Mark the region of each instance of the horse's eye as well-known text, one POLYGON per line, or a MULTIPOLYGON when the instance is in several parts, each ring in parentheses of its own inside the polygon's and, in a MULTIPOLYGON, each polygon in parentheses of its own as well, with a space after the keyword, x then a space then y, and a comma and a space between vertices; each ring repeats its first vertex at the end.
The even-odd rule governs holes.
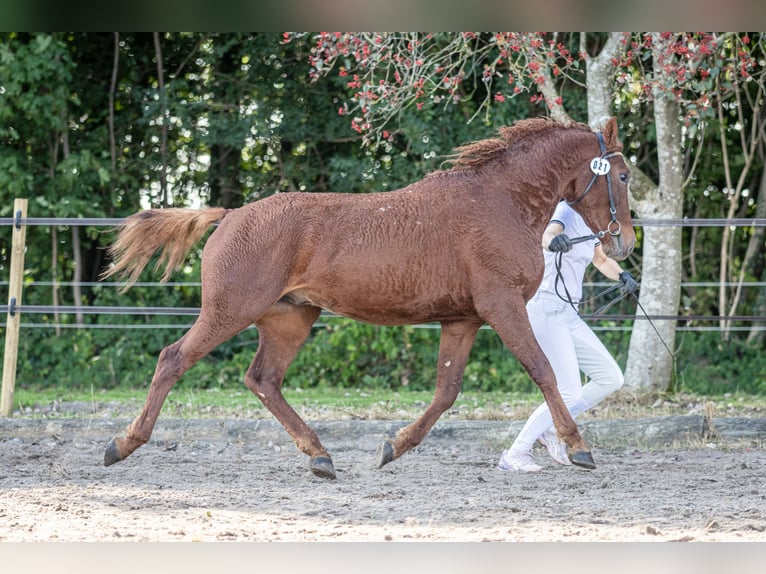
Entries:
POLYGON ((629 174, 627 173, 623 173, 618 177, 620 177, 620 181, 623 183, 625 183, 627 182, 629 178, 629 174))

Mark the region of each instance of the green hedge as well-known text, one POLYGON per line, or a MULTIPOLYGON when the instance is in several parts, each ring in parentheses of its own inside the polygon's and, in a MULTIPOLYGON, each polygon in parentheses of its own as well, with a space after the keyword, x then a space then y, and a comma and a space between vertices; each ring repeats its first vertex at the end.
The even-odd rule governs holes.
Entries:
MULTIPOLYGON (((396 389, 431 390, 434 386, 440 332, 438 328, 396 327, 379 327, 344 319, 321 320, 287 372, 285 386, 306 388, 321 387, 359 388, 372 387, 396 389)), ((82 388, 146 387, 150 382, 160 350, 180 337, 183 330, 151 329, 65 329, 58 338, 52 329, 22 329, 17 384, 23 388, 65 387, 82 388)), ((677 360, 677 390, 713 395, 734 392, 757 394, 766 393, 766 355, 740 340, 722 342, 717 333, 687 333, 679 336, 680 350, 677 360)), ((535 389, 531 379, 492 330, 481 329, 464 375, 464 389, 527 392, 535 389)), ((257 348, 257 330, 250 329, 226 342, 192 368, 183 378, 183 384, 198 388, 238 388, 257 348)), ((630 332, 600 331, 599 335, 624 367, 630 332)), ((154 317, 147 324, 169 322, 166 317, 154 317)), ((189 322, 188 316, 178 322, 189 322)))

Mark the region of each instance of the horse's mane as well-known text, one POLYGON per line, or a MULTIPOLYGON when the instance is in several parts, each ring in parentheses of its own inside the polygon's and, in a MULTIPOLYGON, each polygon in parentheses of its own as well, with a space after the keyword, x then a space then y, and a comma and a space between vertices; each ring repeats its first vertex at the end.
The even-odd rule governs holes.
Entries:
POLYGON ((537 117, 517 121, 513 125, 499 128, 497 137, 475 141, 456 148, 451 156, 445 161, 452 166, 446 171, 461 171, 479 168, 506 152, 509 148, 528 136, 554 129, 584 129, 592 131, 588 125, 576 122, 562 122, 546 117, 537 117))

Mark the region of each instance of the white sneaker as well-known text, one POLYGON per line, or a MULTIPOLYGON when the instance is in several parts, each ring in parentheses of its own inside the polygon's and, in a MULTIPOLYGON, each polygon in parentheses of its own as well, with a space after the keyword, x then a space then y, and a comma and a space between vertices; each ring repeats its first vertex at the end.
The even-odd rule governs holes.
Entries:
POLYGON ((542 467, 536 464, 530 452, 522 453, 514 453, 509 450, 503 452, 498 463, 498 468, 501 470, 522 472, 528 473, 542 471, 542 467))
POLYGON ((551 458, 560 465, 571 465, 567 452, 567 445, 558 436, 554 427, 552 427, 541 435, 538 440, 547 450, 551 458))

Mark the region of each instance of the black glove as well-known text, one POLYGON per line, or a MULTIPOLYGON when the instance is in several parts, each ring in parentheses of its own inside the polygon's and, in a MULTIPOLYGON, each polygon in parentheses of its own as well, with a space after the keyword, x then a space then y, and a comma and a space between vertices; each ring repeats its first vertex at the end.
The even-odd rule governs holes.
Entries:
POLYGON ((634 295, 637 291, 639 287, 639 283, 635 280, 631 273, 627 271, 624 271, 619 274, 620 291, 622 295, 634 295))
POLYGON ((552 252, 558 252, 565 253, 571 250, 573 245, 571 240, 568 235, 562 233, 557 235, 550 241, 548 246, 548 250, 552 252))

